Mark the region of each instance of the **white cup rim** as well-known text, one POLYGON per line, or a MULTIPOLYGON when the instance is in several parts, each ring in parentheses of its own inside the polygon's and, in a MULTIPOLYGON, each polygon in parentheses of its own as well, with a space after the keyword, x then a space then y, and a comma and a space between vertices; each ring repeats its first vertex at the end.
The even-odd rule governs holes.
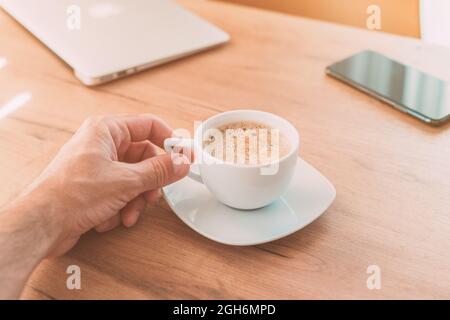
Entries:
MULTIPOLYGON (((201 151, 203 157, 207 157, 214 160, 213 161, 219 164, 236 168, 261 168, 278 163, 279 164, 285 161, 293 155, 298 153, 300 142, 300 136, 297 130, 293 124, 284 118, 277 115, 269 112, 251 109, 238 109, 220 113, 213 116, 202 122, 200 126, 196 130, 194 136, 194 149, 201 151), (235 163, 227 162, 221 159, 214 157, 205 151, 201 144, 201 135, 199 134, 206 125, 210 122, 222 117, 232 114, 236 114, 237 113, 246 113, 263 114, 270 117, 274 118, 282 122, 294 132, 296 133, 293 139, 290 137, 290 143, 292 143, 289 153, 278 159, 269 163, 257 164, 247 164, 235 163)), ((253 120, 258 122, 258 119, 253 120)))

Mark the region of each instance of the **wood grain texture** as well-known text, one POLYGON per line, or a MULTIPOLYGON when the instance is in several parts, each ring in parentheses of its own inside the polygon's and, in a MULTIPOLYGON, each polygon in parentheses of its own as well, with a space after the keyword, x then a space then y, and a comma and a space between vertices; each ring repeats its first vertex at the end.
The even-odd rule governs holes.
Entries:
POLYGON ((28 92, 32 98, 21 108, 0 121, 0 205, 8 202, 39 174, 59 148, 89 115, 102 114, 152 112, 164 118, 174 127, 193 129, 193 122, 227 110, 248 107, 272 112, 291 120, 300 131, 302 142, 300 155, 330 179, 337 188, 337 198, 329 210, 316 222, 295 234, 271 243, 250 247, 234 247, 218 244, 199 235, 180 221, 163 201, 149 209, 134 229, 119 228, 106 234, 87 233, 73 250, 61 258, 45 260, 36 270, 28 282, 23 298, 67 299, 237 298, 291 298, 295 299, 344 298, 450 298, 450 127, 432 128, 324 75, 324 66, 362 49, 371 48, 450 80, 450 50, 425 45, 417 40, 377 33, 218 2, 183 0, 182 4, 231 34, 232 40, 228 45, 141 73, 128 78, 93 88, 86 88, 74 78, 71 70, 4 12, 0 10, 0 55, 8 61, 0 71, 0 107, 21 93, 28 92), (82 290, 66 290, 66 267, 72 264, 80 265, 82 272, 82 290), (382 273, 382 290, 368 290, 366 268, 373 264, 379 265, 382 273))

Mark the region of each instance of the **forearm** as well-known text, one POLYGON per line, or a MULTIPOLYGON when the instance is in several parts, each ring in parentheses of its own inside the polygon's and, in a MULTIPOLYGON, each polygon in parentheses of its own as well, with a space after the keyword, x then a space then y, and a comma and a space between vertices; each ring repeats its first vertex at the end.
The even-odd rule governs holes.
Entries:
POLYGON ((58 236, 58 221, 49 217, 53 214, 51 205, 38 195, 33 194, 25 197, 21 197, 9 206, 0 211, 0 299, 13 299, 18 298, 29 276, 33 270, 39 263, 49 252, 57 240, 58 236))

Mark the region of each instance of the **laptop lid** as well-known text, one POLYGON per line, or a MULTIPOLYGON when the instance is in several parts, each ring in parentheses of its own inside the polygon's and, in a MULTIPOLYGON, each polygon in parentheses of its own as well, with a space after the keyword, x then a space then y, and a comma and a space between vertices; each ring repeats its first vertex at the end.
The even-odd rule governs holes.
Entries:
POLYGON ((74 69, 77 76, 85 83, 89 85, 103 82, 190 54, 228 41, 229 37, 225 32, 191 13, 171 0, 13 0, 0 0, 0 5, 11 15, 74 69))

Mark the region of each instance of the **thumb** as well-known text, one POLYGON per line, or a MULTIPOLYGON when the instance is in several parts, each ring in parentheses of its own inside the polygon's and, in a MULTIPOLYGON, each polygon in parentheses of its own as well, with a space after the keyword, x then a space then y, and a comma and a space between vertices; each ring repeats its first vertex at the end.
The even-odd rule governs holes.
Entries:
POLYGON ((172 183, 186 176, 189 170, 190 161, 185 155, 174 153, 169 154, 165 154, 152 157, 138 163, 132 164, 133 168, 139 175, 139 181, 142 186, 141 192, 157 189, 172 183))

